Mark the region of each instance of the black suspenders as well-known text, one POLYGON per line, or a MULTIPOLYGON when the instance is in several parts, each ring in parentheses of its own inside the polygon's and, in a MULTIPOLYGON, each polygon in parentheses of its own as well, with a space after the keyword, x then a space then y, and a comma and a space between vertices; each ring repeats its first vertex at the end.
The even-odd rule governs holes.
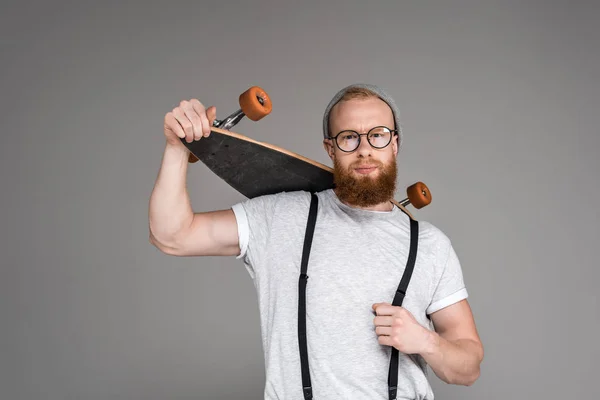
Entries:
MULTIPOLYGON (((311 193, 311 201, 303 249, 299 282, 298 325, 298 332, 301 368, 304 399, 309 400, 313 398, 312 388, 309 369, 306 330, 306 287, 308 278, 307 271, 308 263, 316 220, 318 205, 318 198, 315 193, 311 193)), ((416 258, 418 241, 418 222, 409 216, 411 232, 410 250, 406 267, 393 300, 392 305, 397 306, 401 306, 407 290, 414 267, 416 258)), ((388 378, 388 386, 389 400, 395 400, 397 393, 397 386, 399 353, 397 349, 392 347, 391 357, 388 378)))
POLYGON ((305 400, 312 400, 312 388, 311 384, 307 352, 306 329, 306 287, 308 278, 307 271, 308 262, 316 220, 318 204, 318 198, 316 194, 312 193, 311 203, 310 208, 302 256, 301 268, 301 272, 299 280, 299 293, 298 316, 298 330, 300 353, 303 391, 305 400))
MULTIPOLYGON (((417 253, 418 237, 418 222, 410 217, 410 223, 411 236, 410 243, 410 250, 406 266, 392 303, 393 306, 401 306, 403 302, 414 267, 417 253)), ((390 364, 388 378, 388 382, 389 400, 396 400, 397 390, 398 369, 399 357, 399 351, 394 347, 392 347, 390 364)))

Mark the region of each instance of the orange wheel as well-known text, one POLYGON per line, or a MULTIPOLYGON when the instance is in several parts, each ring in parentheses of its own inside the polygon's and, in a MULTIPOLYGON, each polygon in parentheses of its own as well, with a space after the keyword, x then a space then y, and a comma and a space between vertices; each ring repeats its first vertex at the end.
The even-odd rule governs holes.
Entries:
POLYGON ((190 163, 195 163, 195 162, 199 161, 199 157, 198 159, 194 154, 190 152, 189 154, 188 161, 190 163))
POLYGON ((410 202, 415 208, 419 209, 424 207, 431 203, 431 194, 428 188, 425 184, 421 182, 417 182, 407 188, 407 195, 410 202))
POLYGON ((254 121, 258 121, 270 113, 272 109, 272 103, 267 93, 261 88, 257 86, 253 86, 239 96, 239 102, 242 112, 250 119, 254 121))

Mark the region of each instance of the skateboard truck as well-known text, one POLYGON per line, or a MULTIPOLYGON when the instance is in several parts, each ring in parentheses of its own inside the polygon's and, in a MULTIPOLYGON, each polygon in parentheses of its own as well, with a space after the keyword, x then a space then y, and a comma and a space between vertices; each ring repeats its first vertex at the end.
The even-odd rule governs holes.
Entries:
MULTIPOLYGON (((213 126, 221 129, 229 130, 238 123, 246 115, 241 108, 239 110, 233 113, 229 116, 223 120, 219 120, 217 119, 213 121, 213 126)), ((257 99, 260 104, 264 106, 265 100, 263 97, 257 96, 257 99)))
MULTIPOLYGON (((213 127, 229 130, 238 123, 246 116, 253 121, 258 121, 270 113, 272 109, 272 103, 267 93, 261 88, 257 86, 253 86, 241 94, 239 98, 240 109, 233 113, 223 120, 213 120, 213 127)), ((191 164, 200 160, 190 152, 188 160, 191 164)))

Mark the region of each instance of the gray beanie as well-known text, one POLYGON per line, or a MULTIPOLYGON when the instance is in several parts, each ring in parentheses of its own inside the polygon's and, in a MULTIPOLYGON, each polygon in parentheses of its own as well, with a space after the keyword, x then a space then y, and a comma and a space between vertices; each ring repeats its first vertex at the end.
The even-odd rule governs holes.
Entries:
POLYGON ((330 102, 325 111, 323 119, 323 134, 324 138, 329 138, 329 115, 332 108, 336 105, 346 92, 348 90, 352 88, 363 88, 371 91, 378 95, 380 99, 387 103, 392 110, 395 122, 395 130, 396 128, 399 137, 398 150, 401 146, 403 137, 400 119, 400 113, 394 101, 384 90, 377 86, 369 84, 354 84, 344 88, 337 93, 330 102))

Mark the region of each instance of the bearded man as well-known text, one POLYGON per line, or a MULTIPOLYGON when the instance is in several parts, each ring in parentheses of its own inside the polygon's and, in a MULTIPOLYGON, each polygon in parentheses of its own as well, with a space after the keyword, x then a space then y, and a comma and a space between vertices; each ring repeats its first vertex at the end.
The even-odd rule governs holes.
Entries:
POLYGON ((429 381, 428 368, 448 384, 471 385, 479 378, 483 349, 470 307, 460 262, 448 237, 431 223, 414 220, 392 203, 395 194, 397 173, 396 159, 403 139, 398 108, 392 98, 376 85, 356 84, 340 90, 326 108, 323 118, 323 144, 333 163, 335 188, 316 193, 288 192, 248 199, 225 210, 193 213, 185 187, 188 152, 181 139, 198 140, 209 135, 216 113, 215 107, 206 108, 196 99, 183 102, 165 117, 164 131, 167 143, 160 172, 151 197, 149 214, 151 243, 165 253, 178 256, 234 256, 242 262, 254 282, 258 297, 266 376, 264 399, 433 399, 434 395, 429 381))

